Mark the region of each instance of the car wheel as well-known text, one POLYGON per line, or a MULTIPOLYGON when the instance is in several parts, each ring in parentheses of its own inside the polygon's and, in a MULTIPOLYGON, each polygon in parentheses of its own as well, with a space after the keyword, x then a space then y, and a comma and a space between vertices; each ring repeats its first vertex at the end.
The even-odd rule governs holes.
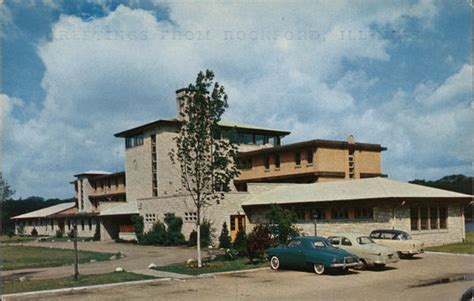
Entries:
POLYGON ((270 260, 270 265, 272 270, 278 270, 280 266, 279 258, 276 256, 272 256, 270 260))
POLYGON ((325 272, 325 268, 324 265, 315 263, 313 266, 314 272, 319 275, 321 275, 325 272))
POLYGON ((357 269, 362 270, 363 270, 367 269, 368 265, 367 264, 364 260, 359 260, 359 264, 357 268, 357 269))

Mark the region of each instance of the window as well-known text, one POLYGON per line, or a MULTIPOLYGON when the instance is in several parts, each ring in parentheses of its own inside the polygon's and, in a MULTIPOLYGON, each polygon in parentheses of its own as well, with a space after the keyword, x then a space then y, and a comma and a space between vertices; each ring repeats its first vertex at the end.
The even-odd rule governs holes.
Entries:
POLYGON ((54 221, 52 218, 50 222, 51 226, 51 230, 54 230, 54 221))
POLYGON ((342 245, 347 246, 352 246, 352 244, 350 240, 348 238, 344 237, 342 239, 342 245))
POLYGON ((331 243, 333 245, 339 245, 340 243, 340 238, 335 236, 331 236, 333 237, 329 237, 328 239, 331 243))
POLYGON ((429 229, 428 222, 428 208, 424 207, 425 208, 420 208, 420 228, 421 230, 425 230, 429 229))
POLYGON ((85 224, 84 219, 81 219, 81 230, 85 230, 85 224))
POLYGON ((315 208, 317 209, 312 209, 311 216, 312 219, 324 220, 325 218, 324 210, 319 208, 315 208))
POLYGON ((294 211, 298 220, 303 221, 305 220, 305 209, 299 208, 297 209, 294 210, 294 211))
POLYGON ((440 207, 439 210, 439 223, 440 229, 446 229, 447 227, 447 208, 440 207))
POLYGON ((301 164, 301 154, 300 152, 296 152, 295 155, 295 164, 296 166, 300 166, 301 164))
POLYGON ((280 168, 280 156, 279 154, 275 154, 275 168, 279 168, 278 169, 280 168))
POLYGON ((268 143, 274 146, 277 146, 278 144, 277 145, 278 137, 276 136, 269 136, 268 139, 268 143))
POLYGON ((346 208, 339 208, 337 209, 333 209, 332 212, 332 219, 348 219, 348 209, 346 208))
POLYGON ((375 243, 370 237, 364 236, 362 236, 357 238, 357 242, 362 245, 366 244, 370 244, 375 243))
POLYGON ((313 164, 313 151, 311 150, 307 150, 307 163, 309 164, 313 164))
POLYGON ((354 218, 357 219, 373 219, 373 208, 369 207, 364 207, 360 208, 355 208, 354 213, 354 218))
POLYGON ((410 208, 410 216, 411 226, 411 230, 419 230, 418 221, 419 218, 418 213, 418 208, 410 208))
POLYGON ((143 135, 136 135, 138 136, 128 137, 127 137, 125 141, 126 145, 126 148, 130 148, 138 146, 143 145, 143 141, 144 141, 143 135))
POLYGON ((238 162, 239 168, 244 170, 245 169, 251 169, 252 167, 252 159, 250 158, 247 159, 245 158, 241 159, 239 159, 238 162))
POLYGON ((156 214, 145 214, 145 222, 152 223, 156 222, 157 220, 156 214))
POLYGON ((254 144, 254 135, 249 133, 241 133, 240 136, 240 142, 244 144, 254 144))
POLYGON ((288 243, 288 247, 296 248, 300 248, 302 244, 300 240, 293 240, 288 243))
POLYGON ((92 218, 89 218, 89 230, 92 230, 92 226, 93 222, 92 224, 92 218))
POLYGON ((418 230, 427 230, 446 229, 447 225, 447 207, 429 207, 431 208, 423 207, 420 208, 416 207, 411 207, 410 210, 410 216, 411 230, 417 231, 418 230))
POLYGON ((258 135, 255 135, 255 143, 258 145, 263 145, 265 141, 265 136, 260 134, 256 134, 258 135))
POLYGON ((185 215, 184 220, 188 222, 192 222, 197 221, 197 212, 185 212, 185 215))
POLYGON ((270 169, 270 156, 266 155, 263 157, 264 165, 265 169, 268 170, 270 169))

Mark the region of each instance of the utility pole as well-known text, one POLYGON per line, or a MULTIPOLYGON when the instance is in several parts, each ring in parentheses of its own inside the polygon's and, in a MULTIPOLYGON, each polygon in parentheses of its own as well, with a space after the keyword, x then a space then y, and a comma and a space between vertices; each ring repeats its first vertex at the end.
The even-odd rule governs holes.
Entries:
POLYGON ((74 245, 75 260, 74 265, 74 279, 77 280, 78 280, 79 273, 78 264, 78 257, 77 238, 77 219, 74 219, 73 225, 74 237, 73 239, 74 245))

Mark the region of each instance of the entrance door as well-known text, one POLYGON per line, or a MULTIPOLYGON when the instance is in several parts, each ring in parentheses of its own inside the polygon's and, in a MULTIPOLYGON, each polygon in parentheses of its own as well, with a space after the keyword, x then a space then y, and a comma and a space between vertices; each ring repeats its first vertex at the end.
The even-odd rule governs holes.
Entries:
POLYGON ((232 241, 234 241, 237 235, 238 231, 243 230, 245 230, 245 215, 231 215, 230 218, 230 233, 232 241))

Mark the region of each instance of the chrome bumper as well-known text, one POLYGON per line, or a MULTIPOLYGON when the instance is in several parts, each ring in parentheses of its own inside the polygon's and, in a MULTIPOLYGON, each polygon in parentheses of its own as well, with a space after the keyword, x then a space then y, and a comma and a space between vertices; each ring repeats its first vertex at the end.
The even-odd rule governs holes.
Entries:
POLYGON ((330 267, 335 268, 345 268, 356 267, 360 264, 358 262, 354 262, 352 263, 335 263, 330 265, 330 267))

